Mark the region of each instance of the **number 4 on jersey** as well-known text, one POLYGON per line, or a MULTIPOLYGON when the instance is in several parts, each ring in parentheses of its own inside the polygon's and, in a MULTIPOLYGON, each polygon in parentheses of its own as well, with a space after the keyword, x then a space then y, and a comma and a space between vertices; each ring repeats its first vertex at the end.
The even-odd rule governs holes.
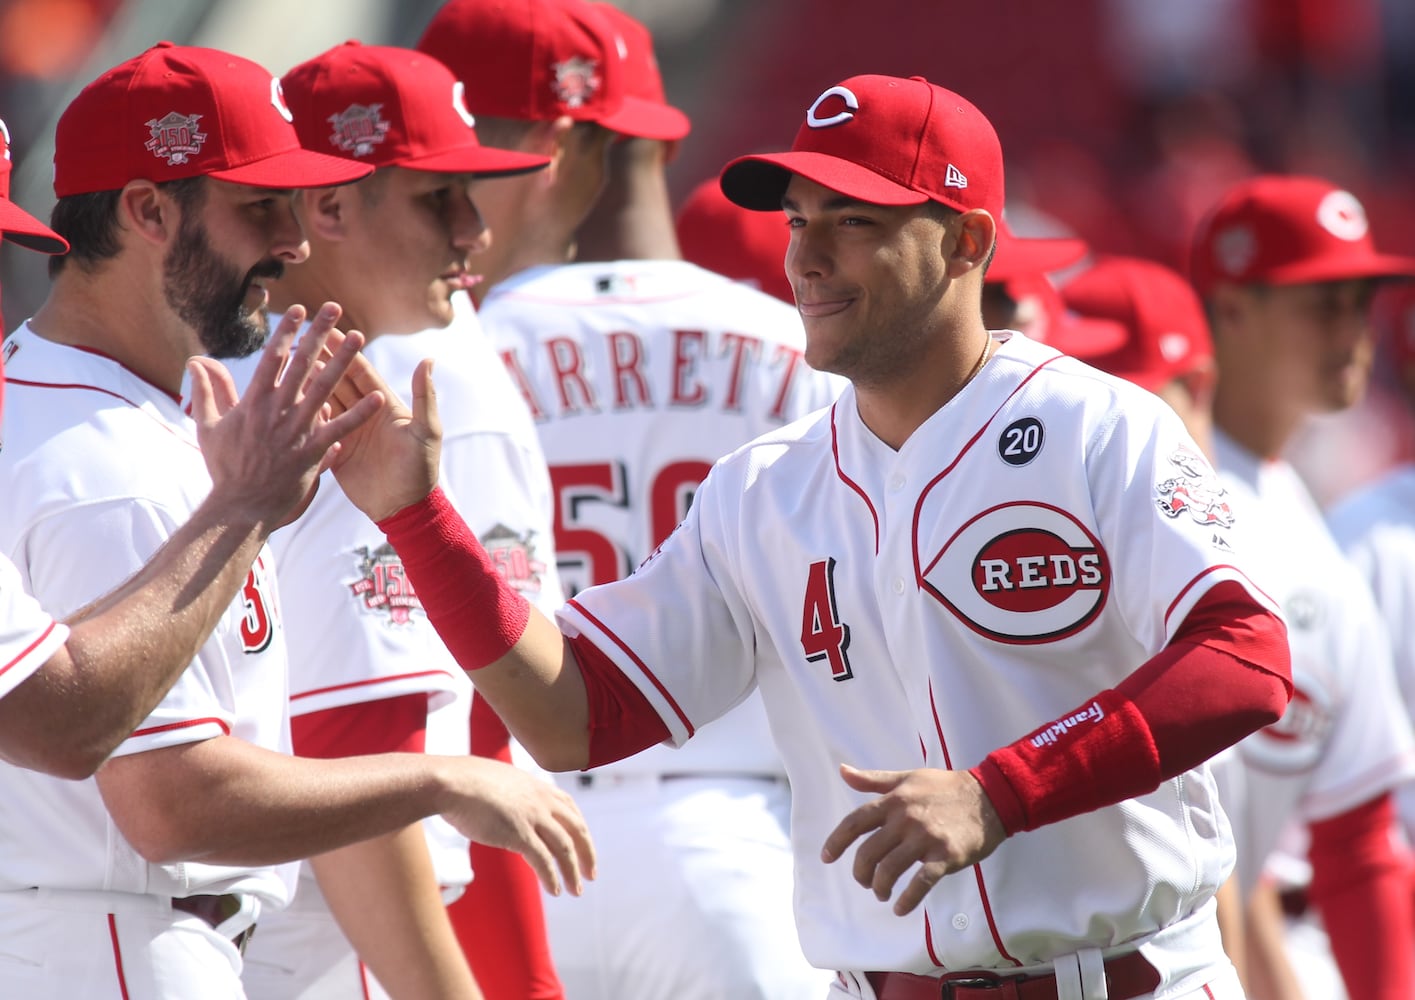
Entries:
POLYGON ((837 609, 833 574, 836 563, 833 558, 812 563, 809 567, 805 595, 801 641, 808 662, 829 661, 833 680, 842 681, 850 679, 853 675, 847 653, 850 640, 849 626, 841 622, 837 609))

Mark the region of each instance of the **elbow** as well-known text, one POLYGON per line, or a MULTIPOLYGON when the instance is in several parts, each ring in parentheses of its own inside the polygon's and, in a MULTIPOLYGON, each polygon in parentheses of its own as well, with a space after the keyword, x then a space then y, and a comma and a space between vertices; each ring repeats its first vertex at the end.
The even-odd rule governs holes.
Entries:
POLYGON ((534 744, 521 743, 522 745, 541 768, 551 772, 570 772, 582 770, 589 766, 586 750, 583 744, 577 745, 547 741, 534 744))
POLYGON ((80 781, 93 777, 111 753, 112 747, 78 745, 45 737, 33 740, 16 739, 17 734, 9 733, 0 748, 0 758, 15 766, 65 780, 80 781))

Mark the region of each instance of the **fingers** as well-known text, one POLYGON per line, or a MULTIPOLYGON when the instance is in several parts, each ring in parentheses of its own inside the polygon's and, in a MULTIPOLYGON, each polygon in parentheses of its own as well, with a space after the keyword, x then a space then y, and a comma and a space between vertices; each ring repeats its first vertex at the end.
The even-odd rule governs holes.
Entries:
POLYGON ((214 359, 203 357, 194 357, 188 360, 187 366, 191 379, 192 417, 199 426, 209 426, 215 423, 237 403, 238 397, 233 381, 224 365, 214 359))
POLYGON ((874 800, 848 814, 828 836, 824 843, 821 854, 822 861, 828 864, 837 861, 850 846, 860 837, 881 826, 887 818, 886 806, 882 800, 874 800))
POLYGON ((286 365, 296 335, 306 316, 306 309, 300 305, 294 305, 287 310, 268 339, 252 378, 248 392, 262 392, 276 384, 286 365))
POLYGON ((413 411, 415 422, 440 437, 441 429, 437 405, 436 392, 432 377, 434 362, 432 358, 422 359, 415 371, 412 385, 413 403, 413 411))
POLYGON ((930 862, 922 865, 893 906, 893 912, 900 916, 910 913, 920 905, 935 885, 945 876, 955 869, 941 862, 930 862))

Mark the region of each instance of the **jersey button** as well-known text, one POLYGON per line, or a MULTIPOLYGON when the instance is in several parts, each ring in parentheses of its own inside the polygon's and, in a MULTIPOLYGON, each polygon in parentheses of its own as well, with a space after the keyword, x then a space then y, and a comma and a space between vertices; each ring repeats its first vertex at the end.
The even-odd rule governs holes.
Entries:
POLYGON ((893 585, 894 592, 898 595, 901 595, 905 593, 906 586, 905 581, 901 578, 895 578, 893 585))
POLYGON ((896 474, 890 481, 890 489, 896 491, 900 490, 905 486, 906 480, 905 476, 901 474, 896 474))
POLYGON ((953 916, 951 922, 954 929, 960 931, 966 930, 970 922, 969 918, 966 914, 958 913, 953 916))

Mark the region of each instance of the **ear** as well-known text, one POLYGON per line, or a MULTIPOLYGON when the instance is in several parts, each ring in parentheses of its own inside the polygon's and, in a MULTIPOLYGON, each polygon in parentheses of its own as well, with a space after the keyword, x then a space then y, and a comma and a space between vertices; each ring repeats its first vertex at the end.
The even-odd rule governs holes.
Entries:
POLYGON ((1211 331, 1216 342, 1222 340, 1229 331, 1241 325, 1250 306, 1252 298, 1251 294, 1241 287, 1230 283, 1221 283, 1209 293, 1209 303, 1211 331))
POLYGON ((180 209, 172 199, 164 195, 154 182, 147 180, 134 180, 125 185, 119 194, 117 207, 118 221, 121 228, 134 233, 141 239, 155 246, 162 245, 176 235, 180 222, 180 209))
POLYGON ((356 190, 360 182, 328 188, 301 190, 296 192, 294 202, 296 213, 306 233, 328 242, 338 242, 349 238, 349 224, 350 200, 361 196, 356 190))
POLYGON ((984 210, 974 209, 960 214, 956 221, 956 236, 950 246, 945 242, 945 249, 950 277, 957 278, 974 270, 980 271, 989 258, 996 240, 997 226, 991 214, 984 210))

